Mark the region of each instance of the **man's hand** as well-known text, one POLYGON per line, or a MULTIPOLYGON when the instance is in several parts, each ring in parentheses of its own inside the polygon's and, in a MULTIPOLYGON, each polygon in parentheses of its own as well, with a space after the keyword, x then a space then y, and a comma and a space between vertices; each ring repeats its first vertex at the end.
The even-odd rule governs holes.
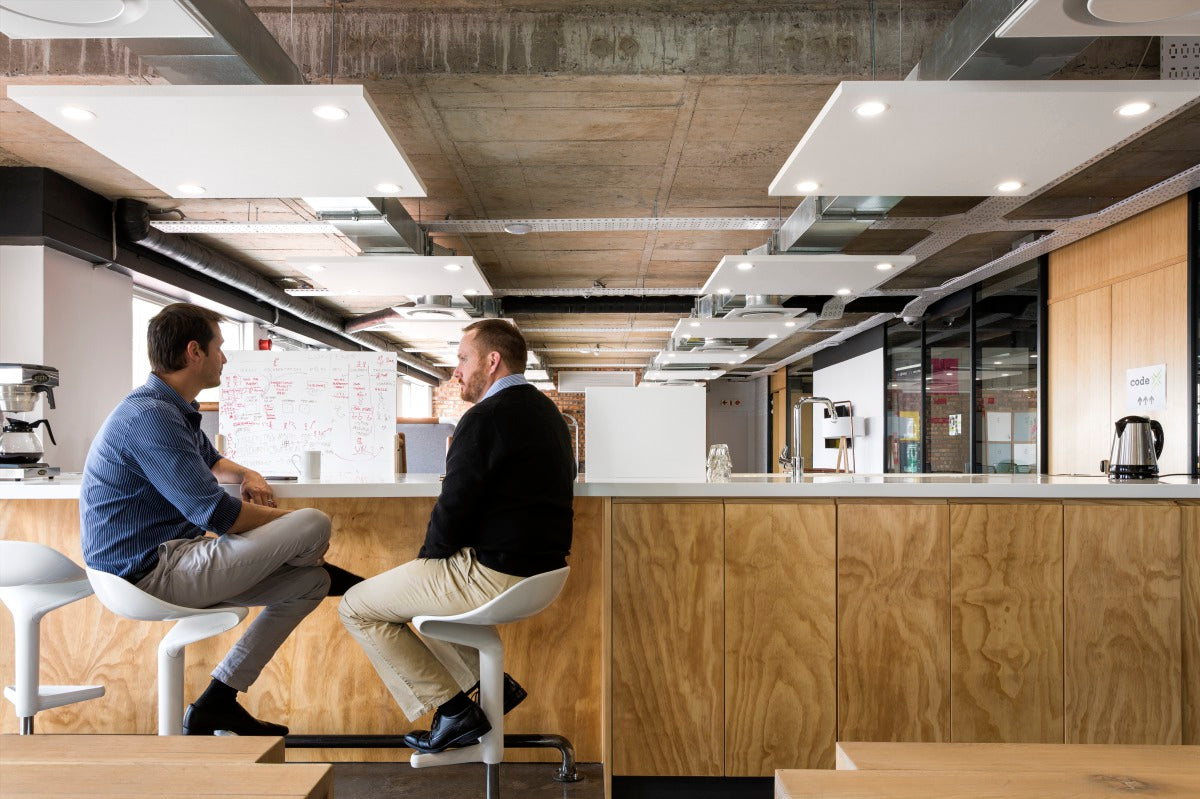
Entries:
POLYGON ((247 502, 268 507, 276 507, 273 491, 260 473, 247 469, 244 474, 241 489, 242 499, 247 502))

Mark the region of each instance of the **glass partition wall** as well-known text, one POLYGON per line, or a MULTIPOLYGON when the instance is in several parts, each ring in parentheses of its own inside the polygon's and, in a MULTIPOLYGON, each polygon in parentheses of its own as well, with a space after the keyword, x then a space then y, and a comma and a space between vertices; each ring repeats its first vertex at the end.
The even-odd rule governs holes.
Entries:
POLYGON ((1040 276, 1045 264, 1039 260, 1018 267, 934 304, 919 324, 911 325, 898 320, 888 325, 885 341, 886 432, 885 471, 941 473, 1035 473, 1041 472, 1041 417, 1039 367, 1040 276))

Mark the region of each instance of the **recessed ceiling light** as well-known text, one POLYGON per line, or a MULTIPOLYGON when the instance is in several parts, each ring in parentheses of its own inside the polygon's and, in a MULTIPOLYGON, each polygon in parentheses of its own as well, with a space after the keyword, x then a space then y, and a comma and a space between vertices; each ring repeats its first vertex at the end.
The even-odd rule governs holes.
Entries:
POLYGON ((808 194, 817 191, 820 186, 817 182, 809 180, 810 181, 802 181, 796 185, 796 190, 803 194, 808 194))
POLYGON ((727 362, 729 366, 730 365, 736 365, 736 361, 732 360, 731 360, 727 362))
POLYGON ((785 323, 784 321, 784 326, 789 328, 793 328, 796 326, 796 322, 792 321, 786 321, 785 323))
POLYGON ((836 295, 842 296, 846 296, 851 294, 851 290, 848 288, 841 288, 836 291, 836 295))
POLYGON ((894 265, 891 263, 884 262, 876 265, 876 269, 880 271, 888 271, 894 268, 894 265))
POLYGON ((177 192, 180 194, 194 196, 204 194, 206 190, 203 186, 196 184, 180 184, 177 188, 177 192))
POLYGON ((880 115, 887 110, 888 105, 879 101, 868 101, 858 105, 854 108, 854 112, 861 117, 872 117, 880 115))
POLYGON ((749 271, 754 268, 754 264, 750 262, 742 262, 737 264, 737 269, 741 271, 749 271))
POLYGON ((504 231, 513 235, 524 235, 532 231, 532 226, 525 223, 511 223, 504 226, 504 231))
POLYGON ((324 271, 325 267, 319 264, 308 264, 308 270, 314 273, 318 273, 324 271))
POLYGON ((1120 105, 1116 110, 1117 114, 1124 117, 1130 117, 1142 115, 1154 107, 1152 103, 1144 101, 1136 101, 1120 105))
POLYGON ((690 323, 689 321, 689 326, 693 328, 697 328, 701 326, 701 323, 698 321, 691 321, 690 323))
POLYGON ((383 182, 376 185, 375 189, 383 194, 393 194, 397 193, 401 190, 399 185, 392 183, 383 182))
POLYGON ((769 339, 778 339, 779 335, 776 333, 769 333, 767 337, 769 339))
POLYGON ((473 296, 477 294, 477 290, 473 288, 466 288, 463 292, 463 296, 473 296))
POLYGON ((82 121, 90 121, 96 119, 96 114, 89 110, 75 106, 65 106, 60 109, 60 115, 69 120, 82 121))
POLYGON ((670 352, 666 354, 667 359, 668 358, 674 358, 676 357, 676 353, 672 352, 670 352))
POLYGON ((345 109, 338 106, 330 105, 321 105, 313 108, 313 113, 320 118, 332 121, 339 121, 348 118, 349 112, 345 109))
POLYGON ((731 293, 730 289, 726 287, 722 287, 717 289, 718 294, 727 295, 731 293))
POLYGON ((1000 183, 995 186, 996 190, 1005 193, 1014 192, 1022 188, 1024 184, 1022 182, 1015 180, 1008 180, 1000 183))
POLYGON ((444 270, 452 272, 456 272, 461 271, 461 264, 451 262, 446 264, 443 266, 444 270))

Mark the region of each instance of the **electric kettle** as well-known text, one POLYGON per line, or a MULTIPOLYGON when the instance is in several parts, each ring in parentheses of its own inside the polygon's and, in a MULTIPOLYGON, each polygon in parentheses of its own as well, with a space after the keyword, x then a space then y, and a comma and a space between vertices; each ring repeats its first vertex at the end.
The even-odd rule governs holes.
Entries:
POLYGON ((43 447, 34 431, 37 426, 44 425, 52 443, 56 444, 50 424, 45 418, 32 423, 19 419, 9 418, 0 431, 0 463, 13 464, 29 464, 41 462, 43 452, 43 447))
POLYGON ((1110 464, 1108 475, 1110 479, 1137 479, 1156 478, 1159 472, 1157 459, 1162 453, 1164 441, 1163 429, 1160 423, 1147 417, 1130 415, 1116 421, 1113 444, 1110 450, 1110 464))

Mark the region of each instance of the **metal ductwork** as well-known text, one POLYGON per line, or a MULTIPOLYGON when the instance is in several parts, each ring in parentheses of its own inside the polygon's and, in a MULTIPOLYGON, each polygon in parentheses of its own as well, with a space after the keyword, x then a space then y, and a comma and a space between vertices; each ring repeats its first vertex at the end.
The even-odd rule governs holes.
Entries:
POLYGON ((147 65, 172 84, 242 85, 275 84, 305 84, 302 73, 244 0, 178 0, 212 33, 212 37, 134 38, 123 40, 124 44, 147 65))
POLYGON ((452 253, 433 244, 424 231, 409 214, 399 199, 391 198, 304 198, 322 220, 336 228, 366 254, 409 253, 424 255, 452 253))
POLYGON ((773 250, 782 253, 837 253, 887 214, 902 198, 871 196, 858 197, 842 196, 829 197, 811 196, 804 199, 774 235, 773 250))
POLYGON ((131 242, 172 259, 182 266, 220 281, 278 309, 339 336, 348 344, 377 351, 394 353, 401 364, 426 376, 441 380, 449 378, 445 371, 401 351, 394 342, 374 335, 349 332, 341 319, 305 301, 289 296, 261 276, 223 255, 184 237, 161 233, 150 226, 149 207, 139 200, 122 199, 116 202, 115 223, 117 232, 131 242))

